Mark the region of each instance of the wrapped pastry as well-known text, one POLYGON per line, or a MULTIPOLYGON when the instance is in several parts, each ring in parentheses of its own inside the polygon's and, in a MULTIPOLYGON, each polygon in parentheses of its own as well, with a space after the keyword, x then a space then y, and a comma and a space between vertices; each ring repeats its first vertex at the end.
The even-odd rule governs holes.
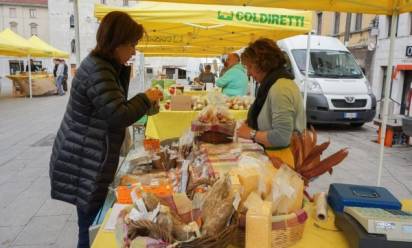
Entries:
POLYGON ((234 211, 233 203, 234 195, 231 189, 230 183, 230 179, 229 175, 225 175, 225 176, 219 179, 212 187, 205 197, 204 202, 202 206, 202 221, 203 219, 202 233, 205 235, 214 235, 219 233, 223 230, 234 211))

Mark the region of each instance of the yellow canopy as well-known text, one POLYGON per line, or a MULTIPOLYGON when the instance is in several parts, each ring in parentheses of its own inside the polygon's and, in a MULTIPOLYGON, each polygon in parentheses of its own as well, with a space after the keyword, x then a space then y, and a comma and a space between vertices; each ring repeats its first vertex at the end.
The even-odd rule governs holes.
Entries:
POLYGON ((312 12, 269 8, 229 6, 217 5, 216 6, 196 4, 160 3, 145 1, 139 1, 135 8, 117 8, 105 5, 95 5, 95 16, 100 20, 108 13, 116 10, 125 12, 132 16, 137 22, 144 25, 147 35, 139 44, 138 49, 148 55, 153 54, 175 54, 182 53, 181 57, 187 54, 195 54, 205 56, 215 56, 230 52, 241 48, 257 38, 264 37, 276 40, 295 35, 309 32, 311 28, 312 12))
POLYGON ((12 39, 13 35, 10 35, 11 30, 7 29, 1 32, 0 33, 0 55, 7 56, 26 56, 30 48, 27 44, 26 42, 22 43, 17 43, 12 39))
POLYGON ((69 54, 56 48, 55 48, 39 38, 39 37, 36 36, 34 34, 28 41, 34 46, 39 48, 52 54, 53 57, 66 58, 70 57, 69 56, 69 54))
MULTIPOLYGON (((392 15, 393 11, 397 10, 401 13, 412 11, 412 0, 315 0, 311 1, 299 0, 238 0, 175 0, 159 0, 159 2, 172 2, 185 3, 208 4, 236 5, 239 6, 251 6, 270 7, 281 8, 296 9, 315 10, 328 11, 347 12, 375 14, 392 15)), ((212 9, 216 7, 208 7, 212 9)), ((151 0, 156 1, 158 0, 151 0)))
POLYGON ((0 33, 0 40, 6 44, 14 44, 8 48, 12 49, 16 47, 16 53, 12 53, 6 54, 4 55, 13 56, 26 56, 30 55, 33 57, 52 57, 52 52, 42 49, 42 48, 32 44, 27 40, 15 33, 9 29, 6 29, 0 33))

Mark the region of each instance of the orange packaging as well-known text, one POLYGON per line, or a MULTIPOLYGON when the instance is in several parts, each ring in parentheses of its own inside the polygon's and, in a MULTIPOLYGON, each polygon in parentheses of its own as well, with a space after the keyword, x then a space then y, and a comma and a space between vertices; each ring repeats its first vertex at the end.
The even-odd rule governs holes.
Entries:
POLYGON ((119 186, 116 188, 116 192, 117 202, 121 204, 132 204, 131 191, 132 193, 133 188, 129 186, 119 186))
POLYGON ((160 150, 160 140, 158 139, 145 139, 143 143, 145 150, 150 151, 155 151, 155 152, 160 150))

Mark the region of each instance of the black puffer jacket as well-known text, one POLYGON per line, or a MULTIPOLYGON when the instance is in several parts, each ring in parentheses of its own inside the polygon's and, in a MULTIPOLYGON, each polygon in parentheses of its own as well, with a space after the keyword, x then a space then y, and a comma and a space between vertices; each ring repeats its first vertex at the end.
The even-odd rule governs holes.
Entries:
POLYGON ((130 68, 95 56, 89 55, 81 64, 73 80, 68 105, 53 147, 50 163, 51 195, 52 198, 68 202, 76 205, 86 212, 93 211, 99 208, 103 203, 107 193, 109 185, 113 180, 118 163, 120 149, 123 141, 126 127, 132 124, 149 111, 151 104, 145 94, 139 94, 127 101, 127 96, 130 74, 130 68))

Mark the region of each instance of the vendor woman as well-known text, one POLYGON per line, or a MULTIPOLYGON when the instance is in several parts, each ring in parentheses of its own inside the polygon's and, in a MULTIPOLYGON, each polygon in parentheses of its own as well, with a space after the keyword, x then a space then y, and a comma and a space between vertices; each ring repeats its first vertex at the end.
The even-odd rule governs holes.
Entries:
POLYGON ((244 51, 241 56, 242 62, 245 66, 249 74, 256 80, 259 85, 257 96, 248 113, 247 121, 240 126, 237 132, 239 137, 253 140, 258 143, 262 144, 265 148, 267 155, 271 158, 279 159, 290 166, 294 167, 294 161, 292 153, 290 149, 291 136, 294 131, 301 132, 304 130, 306 123, 302 97, 299 89, 293 80, 294 76, 285 68, 286 61, 282 52, 274 41, 265 38, 261 38, 250 44, 244 51))
POLYGON ((162 94, 159 90, 149 89, 144 93, 140 93, 128 99, 128 92, 130 76, 130 67, 125 64, 135 53, 135 47, 144 34, 144 29, 127 14, 122 12, 111 12, 104 17, 98 29, 96 39, 96 47, 82 62, 73 80, 68 105, 54 143, 50 163, 51 198, 64 201, 75 205, 77 209, 79 232, 77 248, 89 247, 89 228, 103 204, 107 194, 109 185, 113 181, 118 164, 120 149, 125 136, 125 129, 153 110, 162 94))

